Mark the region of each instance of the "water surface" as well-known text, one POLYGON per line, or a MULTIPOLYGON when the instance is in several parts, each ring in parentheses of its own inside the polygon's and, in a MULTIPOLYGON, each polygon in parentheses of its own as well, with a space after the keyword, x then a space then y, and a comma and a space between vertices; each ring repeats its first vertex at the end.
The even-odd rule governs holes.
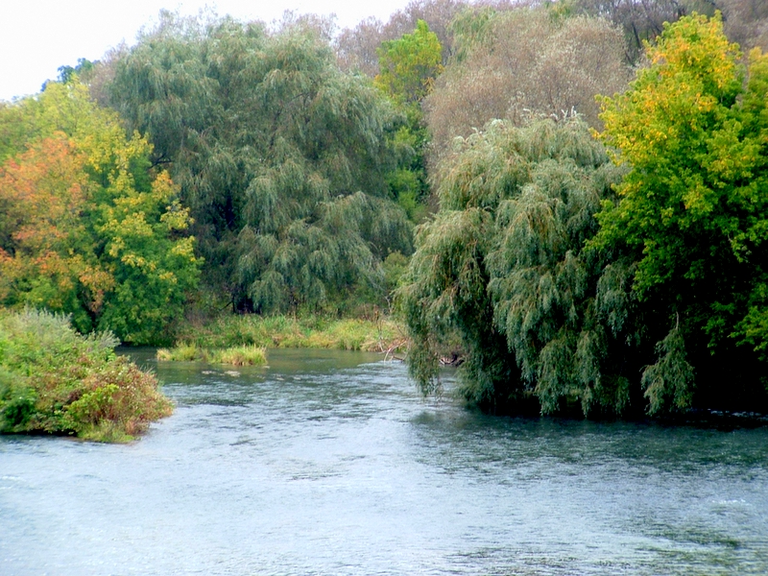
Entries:
POLYGON ((470 411, 450 400, 422 400, 401 364, 366 354, 303 350, 269 352, 270 367, 232 370, 197 363, 155 364, 146 353, 139 360, 155 368, 178 407, 173 416, 153 426, 149 434, 132 445, 102 445, 45 437, 0 437, 0 575, 375 575, 768 574, 768 430, 677 428, 649 424, 494 418, 470 411))

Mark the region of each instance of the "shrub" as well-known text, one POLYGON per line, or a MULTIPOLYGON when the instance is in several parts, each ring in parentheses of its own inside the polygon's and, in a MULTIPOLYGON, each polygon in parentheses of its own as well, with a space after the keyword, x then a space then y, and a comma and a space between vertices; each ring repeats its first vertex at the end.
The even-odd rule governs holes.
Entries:
POLYGON ((73 330, 66 316, 28 309, 21 312, 0 311, 0 433, 45 433, 76 436, 88 440, 115 442, 129 441, 147 429, 149 423, 170 414, 172 410, 172 402, 159 392, 156 377, 141 370, 127 359, 115 355, 114 350, 117 341, 109 332, 83 337, 73 330))

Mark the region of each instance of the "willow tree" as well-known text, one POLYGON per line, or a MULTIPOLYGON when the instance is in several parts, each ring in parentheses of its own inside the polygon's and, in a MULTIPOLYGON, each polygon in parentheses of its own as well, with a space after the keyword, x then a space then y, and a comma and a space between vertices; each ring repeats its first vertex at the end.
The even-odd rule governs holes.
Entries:
POLYGON ((410 231, 405 214, 388 198, 387 175, 395 166, 395 155, 387 137, 398 117, 386 98, 365 79, 340 72, 329 43, 322 30, 305 22, 294 22, 272 33, 259 23, 244 24, 230 19, 209 21, 183 20, 167 15, 158 28, 146 35, 118 64, 111 89, 114 104, 136 129, 146 133, 155 145, 156 162, 169 164, 175 180, 180 184, 184 201, 190 205, 212 280, 245 305, 264 312, 304 306, 338 308, 351 291, 375 291, 382 283, 381 261, 392 251, 410 251, 410 231))
POLYGON ((626 411, 637 391, 631 390, 634 349, 626 336, 633 331, 631 316, 633 302, 620 290, 624 273, 608 256, 584 249, 585 242, 597 232, 596 212, 602 199, 612 197, 611 186, 620 180, 621 169, 611 163, 602 145, 595 141, 582 121, 541 121, 519 128, 501 120, 492 122, 482 131, 462 141, 457 157, 442 161, 439 189, 440 209, 433 220, 420 227, 406 285, 400 290, 401 303, 413 341, 408 366, 426 393, 436 389, 440 355, 458 346, 466 358, 460 369, 465 397, 491 410, 519 409, 529 399, 537 400, 542 413, 556 412, 572 401, 580 401, 584 413, 626 411))

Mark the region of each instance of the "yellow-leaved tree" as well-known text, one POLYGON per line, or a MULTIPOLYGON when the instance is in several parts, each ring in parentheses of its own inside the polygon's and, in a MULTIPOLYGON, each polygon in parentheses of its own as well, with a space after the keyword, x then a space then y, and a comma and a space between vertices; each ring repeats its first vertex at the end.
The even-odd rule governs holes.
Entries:
POLYGON ((768 58, 756 49, 745 66, 738 46, 727 41, 719 14, 710 19, 695 14, 666 27, 657 44, 648 50, 650 66, 640 72, 628 92, 603 101, 604 140, 616 149, 616 160, 632 167, 618 190, 618 202, 605 202, 598 218, 601 228, 593 244, 598 248, 629 253, 636 264, 632 287, 646 313, 646 336, 658 340, 656 361, 645 368, 642 381, 653 410, 670 403, 686 409, 693 402, 694 382, 699 403, 723 407, 733 404, 743 407, 760 387, 756 374, 765 374, 765 364, 758 359, 768 350, 768 113, 768 58))
POLYGON ((150 165, 151 144, 136 134, 128 137, 116 113, 101 108, 89 98, 87 88, 75 81, 68 84, 49 83, 42 94, 0 107, 0 289, 0 304, 12 307, 32 306, 71 314, 75 327, 82 331, 111 329, 124 343, 152 343, 168 340, 170 323, 181 314, 187 292, 196 286, 200 263, 193 250, 194 239, 185 233, 190 221, 188 211, 180 205, 174 185, 166 173, 150 165))

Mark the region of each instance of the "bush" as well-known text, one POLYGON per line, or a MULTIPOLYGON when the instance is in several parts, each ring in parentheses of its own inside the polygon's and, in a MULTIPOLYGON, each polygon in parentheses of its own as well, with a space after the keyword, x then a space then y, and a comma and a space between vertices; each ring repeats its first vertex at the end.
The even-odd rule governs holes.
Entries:
POLYGON ((116 356, 113 350, 118 341, 109 332, 82 336, 73 330, 67 316, 28 309, 22 312, 0 311, 0 433, 44 433, 75 436, 93 441, 122 442, 129 441, 147 429, 149 423, 170 414, 172 410, 172 402, 159 392, 157 379, 151 374, 143 371, 125 358, 116 356))

